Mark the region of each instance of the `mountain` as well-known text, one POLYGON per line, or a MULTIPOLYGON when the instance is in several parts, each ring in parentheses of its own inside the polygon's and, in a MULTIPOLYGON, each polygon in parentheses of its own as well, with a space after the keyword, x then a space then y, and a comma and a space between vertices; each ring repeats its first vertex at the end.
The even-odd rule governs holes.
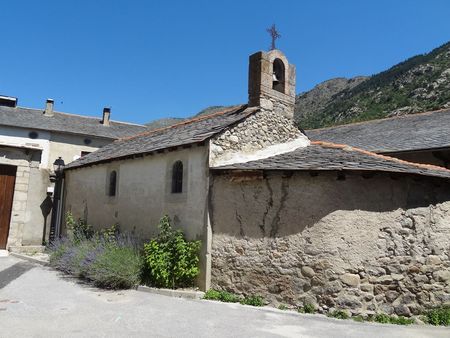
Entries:
MULTIPOLYGON (((299 126, 304 129, 310 129, 394 116, 414 113, 450 107, 450 41, 428 53, 412 57, 378 74, 370 76, 360 76, 348 79, 344 78, 336 78, 322 82, 309 91, 299 94, 296 98, 294 117, 299 126)), ((155 129, 169 126, 184 121, 184 118, 164 118, 145 124, 151 129, 155 129)), ((228 108, 224 106, 211 106, 200 111, 194 117, 212 113, 228 108)))
POLYGON ((148 128, 149 129, 157 129, 164 128, 181 122, 185 119, 181 118, 174 118, 168 117, 170 118, 163 118, 155 120, 152 121, 145 124, 148 128))
POLYGON ((295 115, 297 120, 303 120, 311 117, 310 115, 321 111, 325 109, 327 105, 331 103, 335 95, 339 93, 353 88, 370 77, 360 76, 351 79, 343 78, 336 78, 325 81, 317 85, 310 91, 301 93, 296 97, 295 108, 295 115))
POLYGON ((427 54, 418 55, 396 65, 385 71, 369 77, 358 77, 351 79, 342 78, 325 81, 308 92, 299 94, 296 99, 295 119, 302 129, 309 129, 407 114, 450 107, 450 41, 427 54))

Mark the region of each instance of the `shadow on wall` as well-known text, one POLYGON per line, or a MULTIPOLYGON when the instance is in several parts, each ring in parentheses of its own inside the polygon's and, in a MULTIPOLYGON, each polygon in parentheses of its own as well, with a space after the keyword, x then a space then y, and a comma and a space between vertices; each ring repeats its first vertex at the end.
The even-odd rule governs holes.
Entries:
POLYGON ((305 172, 284 173, 280 172, 269 172, 258 178, 235 176, 231 173, 218 173, 214 174, 210 208, 210 212, 214 234, 227 234, 237 237, 249 237, 253 238, 278 237, 299 233, 327 218, 340 217, 345 213, 352 216, 357 223, 358 214, 366 212, 377 214, 396 210, 423 207, 450 200, 450 184, 443 180, 416 176, 395 176, 379 173, 369 177, 356 173, 338 174, 334 172, 309 173, 305 172))
POLYGON ((40 207, 43 217, 44 220, 43 231, 42 243, 45 243, 47 237, 48 225, 48 217, 52 209, 53 203, 53 202, 52 198, 48 195, 46 197, 40 205, 40 207))

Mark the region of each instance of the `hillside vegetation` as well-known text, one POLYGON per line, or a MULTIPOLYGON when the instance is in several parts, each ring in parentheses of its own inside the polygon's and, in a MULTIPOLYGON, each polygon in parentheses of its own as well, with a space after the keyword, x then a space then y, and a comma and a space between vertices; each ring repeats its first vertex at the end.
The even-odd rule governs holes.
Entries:
POLYGON ((360 77, 348 80, 342 79, 329 80, 317 86, 309 92, 300 94, 297 98, 295 117, 299 125, 305 129, 309 129, 407 114, 450 107, 450 42, 426 54, 415 56, 390 68, 385 71, 367 78, 360 77), (330 82, 339 81, 343 88, 342 90, 330 91, 329 86, 325 85, 330 82), (311 100, 312 92, 319 101, 311 100))

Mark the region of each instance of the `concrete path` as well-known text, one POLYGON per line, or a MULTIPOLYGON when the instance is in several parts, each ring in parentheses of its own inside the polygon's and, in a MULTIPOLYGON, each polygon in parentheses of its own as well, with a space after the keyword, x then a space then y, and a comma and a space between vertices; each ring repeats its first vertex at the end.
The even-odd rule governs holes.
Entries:
POLYGON ((81 284, 74 279, 63 276, 49 268, 33 264, 10 256, 0 258, 0 337, 204 337, 372 337, 421 337, 450 337, 450 328, 438 328, 427 326, 401 326, 366 323, 358 323, 348 320, 337 320, 318 315, 302 315, 297 313, 268 308, 260 308, 207 301, 197 301, 173 298, 134 291, 104 291, 81 284))

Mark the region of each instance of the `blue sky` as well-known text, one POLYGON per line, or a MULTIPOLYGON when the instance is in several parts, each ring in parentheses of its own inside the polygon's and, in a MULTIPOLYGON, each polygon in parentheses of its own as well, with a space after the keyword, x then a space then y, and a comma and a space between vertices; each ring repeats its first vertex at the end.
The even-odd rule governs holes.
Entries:
POLYGON ((0 93, 18 97, 20 106, 43 107, 46 98, 54 98, 57 110, 79 114, 100 116, 103 106, 112 106, 112 119, 141 123, 168 116, 187 117, 210 105, 229 105, 247 102, 247 76, 248 56, 254 52, 267 49, 271 41, 265 29, 275 22, 282 36, 277 45, 297 67, 297 92, 308 90, 322 81, 335 77, 348 77, 377 73, 413 55, 426 52, 450 40, 450 1, 442 0, 373 0, 247 1, 60 1, 11 1, 2 0, 2 6, 0 59, 1 63, 0 93))

